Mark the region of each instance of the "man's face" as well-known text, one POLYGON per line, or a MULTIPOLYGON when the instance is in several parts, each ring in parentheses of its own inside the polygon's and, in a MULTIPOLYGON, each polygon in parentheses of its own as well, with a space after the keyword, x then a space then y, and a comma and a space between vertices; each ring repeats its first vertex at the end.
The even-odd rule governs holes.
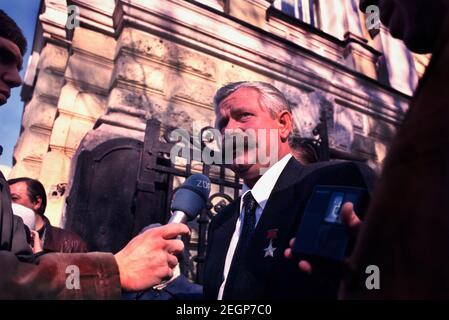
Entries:
POLYGON ((6 38, 0 37, 0 105, 5 104, 10 95, 11 88, 15 87, 20 86, 22 82, 20 77, 19 72, 22 67, 22 56, 18 47, 16 44, 6 38))
POLYGON ((412 51, 419 53, 427 53, 433 50, 441 29, 447 8, 446 9, 447 1, 445 0, 361 0, 361 7, 365 9, 367 5, 373 4, 379 6, 380 16, 381 21, 389 30, 393 37, 403 40, 407 47, 412 51))
MULTIPOLYGON (((272 146, 275 149, 271 150, 270 129, 279 130, 279 124, 277 119, 273 118, 267 109, 263 108, 260 101, 261 96, 258 91, 252 88, 241 87, 227 97, 220 103, 219 108, 220 113, 217 115, 216 126, 221 132, 223 136, 230 131, 235 133, 244 132, 249 135, 255 132, 255 141, 254 148, 249 150, 247 145, 241 149, 244 152, 240 155, 233 154, 233 162, 230 166, 231 169, 247 182, 258 178, 261 174, 260 168, 269 166, 267 163, 261 164, 258 158, 256 163, 254 156, 260 154, 268 156, 277 156, 270 153, 277 152, 280 144, 280 137, 276 135, 277 146, 272 146), (264 132, 258 129, 266 129, 264 132)), ((222 143, 225 147, 226 142, 222 143)), ((224 151, 229 153, 229 150, 224 151)))
POLYGON ((27 184, 24 182, 17 182, 17 183, 10 185, 11 199, 13 203, 19 204, 31 209, 35 212, 39 209, 40 204, 38 203, 33 202, 29 197, 28 193, 27 184))

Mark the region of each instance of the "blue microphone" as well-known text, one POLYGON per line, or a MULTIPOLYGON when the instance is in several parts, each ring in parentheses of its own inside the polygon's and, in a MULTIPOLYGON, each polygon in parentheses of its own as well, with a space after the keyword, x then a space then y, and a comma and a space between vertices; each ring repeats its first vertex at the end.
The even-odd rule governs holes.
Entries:
POLYGON ((210 191, 210 181, 208 177, 202 174, 195 174, 187 178, 183 185, 176 191, 172 199, 171 208, 172 215, 168 223, 186 223, 194 219, 206 205, 210 191))

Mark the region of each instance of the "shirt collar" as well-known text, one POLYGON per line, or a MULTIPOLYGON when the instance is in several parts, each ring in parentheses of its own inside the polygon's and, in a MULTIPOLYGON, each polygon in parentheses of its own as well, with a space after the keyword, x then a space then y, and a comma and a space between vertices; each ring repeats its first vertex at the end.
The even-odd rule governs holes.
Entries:
POLYGON ((250 190, 254 198, 263 211, 267 201, 280 175, 291 158, 293 154, 289 153, 276 163, 272 166, 261 176, 252 189, 251 189, 245 184, 243 184, 242 191, 242 198, 250 190))
POLYGON ((45 216, 42 216, 42 218, 44 222, 43 226, 38 230, 37 231, 40 237, 41 240, 44 234, 45 230, 49 228, 49 226, 51 226, 49 219, 45 216))

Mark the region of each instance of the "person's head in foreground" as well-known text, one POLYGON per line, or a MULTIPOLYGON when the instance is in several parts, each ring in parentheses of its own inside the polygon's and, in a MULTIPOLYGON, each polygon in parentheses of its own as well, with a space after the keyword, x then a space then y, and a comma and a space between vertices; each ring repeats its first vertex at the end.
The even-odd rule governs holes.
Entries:
POLYGON ((4 11, 0 10, 0 105, 5 104, 11 93, 12 88, 20 86, 22 82, 19 72, 21 70, 23 61, 22 58, 26 51, 27 43, 23 33, 17 25, 4 11))

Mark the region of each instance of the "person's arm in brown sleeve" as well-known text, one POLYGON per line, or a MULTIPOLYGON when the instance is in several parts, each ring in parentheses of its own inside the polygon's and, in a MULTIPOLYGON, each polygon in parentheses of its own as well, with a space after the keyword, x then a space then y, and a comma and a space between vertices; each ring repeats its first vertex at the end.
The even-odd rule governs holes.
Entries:
POLYGON ((0 299, 119 299, 121 294, 120 277, 117 264, 113 255, 109 253, 102 253, 72 254, 51 253, 40 256, 34 263, 21 262, 12 252, 0 251, 0 264, 2 268, 0 275, 0 299), (79 270, 79 288, 77 284, 77 270, 79 270))
POLYGON ((135 237, 121 250, 115 256, 109 253, 50 253, 41 255, 31 263, 21 261, 14 253, 7 251, 0 251, 0 299, 120 299, 121 290, 138 291, 149 288, 174 275, 172 269, 179 263, 175 255, 183 251, 184 247, 182 241, 173 238, 190 233, 188 227, 182 224, 170 224, 160 227, 151 229, 135 237), (77 283, 77 269, 79 269, 79 287, 77 283))
POLYGON ((76 252, 89 252, 87 244, 80 236, 79 238, 76 242, 74 246, 75 246, 76 250, 76 252))

